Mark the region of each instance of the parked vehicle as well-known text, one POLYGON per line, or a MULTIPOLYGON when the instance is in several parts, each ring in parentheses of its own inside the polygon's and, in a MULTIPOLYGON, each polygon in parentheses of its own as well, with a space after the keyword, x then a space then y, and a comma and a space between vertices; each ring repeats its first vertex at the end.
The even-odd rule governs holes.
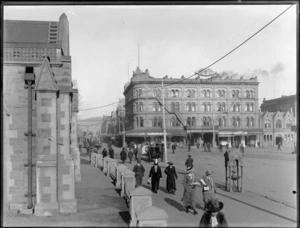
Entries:
POLYGON ((152 160, 161 158, 163 154, 163 144, 161 143, 155 143, 157 144, 150 145, 146 145, 142 147, 142 158, 143 158, 148 161, 151 162, 152 160))

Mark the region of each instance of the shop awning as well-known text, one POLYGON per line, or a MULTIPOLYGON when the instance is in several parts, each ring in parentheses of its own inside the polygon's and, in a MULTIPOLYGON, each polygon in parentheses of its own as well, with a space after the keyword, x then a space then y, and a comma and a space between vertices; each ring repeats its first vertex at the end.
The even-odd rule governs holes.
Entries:
MULTIPOLYGON (((162 129, 133 129, 135 130, 130 130, 125 132, 125 135, 131 137, 148 137, 163 136, 164 134, 162 129)), ((186 136, 186 132, 182 129, 167 129, 166 131, 166 135, 169 136, 186 136)))

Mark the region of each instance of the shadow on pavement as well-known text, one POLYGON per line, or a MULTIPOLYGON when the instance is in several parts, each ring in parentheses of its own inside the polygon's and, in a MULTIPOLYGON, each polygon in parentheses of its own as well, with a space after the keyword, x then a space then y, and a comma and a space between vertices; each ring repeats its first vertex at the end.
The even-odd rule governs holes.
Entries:
POLYGON ((129 224, 130 222, 130 215, 129 211, 120 211, 119 214, 120 216, 126 224, 129 224))
POLYGON ((174 207, 179 211, 184 211, 183 205, 180 203, 172 199, 168 198, 164 198, 166 202, 170 205, 174 207))
POLYGON ((168 192, 165 187, 159 187, 159 191, 160 190, 163 192, 168 193, 168 192))
POLYGON ((196 203, 195 206, 197 209, 201 209, 201 210, 205 211, 203 206, 202 206, 198 203, 196 203))
POLYGON ((222 190, 226 191, 226 186, 223 184, 215 183, 216 188, 222 189, 222 190))

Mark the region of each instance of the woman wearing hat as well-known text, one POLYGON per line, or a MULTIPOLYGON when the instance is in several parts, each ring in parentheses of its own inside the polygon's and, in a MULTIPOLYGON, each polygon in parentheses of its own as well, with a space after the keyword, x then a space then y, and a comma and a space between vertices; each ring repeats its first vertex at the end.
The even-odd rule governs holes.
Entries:
POLYGON ((216 199, 211 199, 207 204, 207 210, 202 216, 199 225, 199 227, 228 227, 228 225, 224 215, 221 211, 223 207, 224 206, 222 202, 220 202, 216 199))
POLYGON ((168 162, 169 165, 166 168, 164 172, 167 176, 166 185, 166 190, 167 190, 169 194, 175 194, 176 188, 176 183, 177 175, 175 167, 174 167, 172 162, 168 162))
POLYGON ((195 175, 193 172, 193 166, 189 166, 191 167, 187 167, 187 171, 185 175, 183 184, 184 186, 184 191, 182 200, 183 202, 183 206, 188 214, 189 210, 189 209, 193 210, 193 214, 197 214, 197 212, 195 209, 195 193, 196 189, 194 185, 193 184, 195 181, 195 175))
POLYGON ((158 160, 156 159, 153 166, 151 168, 149 173, 149 177, 151 177, 151 182, 152 192, 157 193, 158 188, 159 190, 159 185, 160 179, 162 176, 161 169, 158 165, 158 160))

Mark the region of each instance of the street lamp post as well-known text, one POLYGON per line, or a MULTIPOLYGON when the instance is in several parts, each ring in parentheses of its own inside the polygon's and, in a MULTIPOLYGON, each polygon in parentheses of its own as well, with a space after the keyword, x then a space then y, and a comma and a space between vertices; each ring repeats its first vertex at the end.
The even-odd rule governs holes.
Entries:
POLYGON ((162 93, 161 91, 162 97, 162 103, 163 109, 162 107, 163 111, 162 109, 163 113, 163 127, 164 143, 164 150, 165 164, 167 167, 167 152, 166 137, 166 130, 165 111, 164 96, 164 89, 163 78, 162 80, 162 93))

